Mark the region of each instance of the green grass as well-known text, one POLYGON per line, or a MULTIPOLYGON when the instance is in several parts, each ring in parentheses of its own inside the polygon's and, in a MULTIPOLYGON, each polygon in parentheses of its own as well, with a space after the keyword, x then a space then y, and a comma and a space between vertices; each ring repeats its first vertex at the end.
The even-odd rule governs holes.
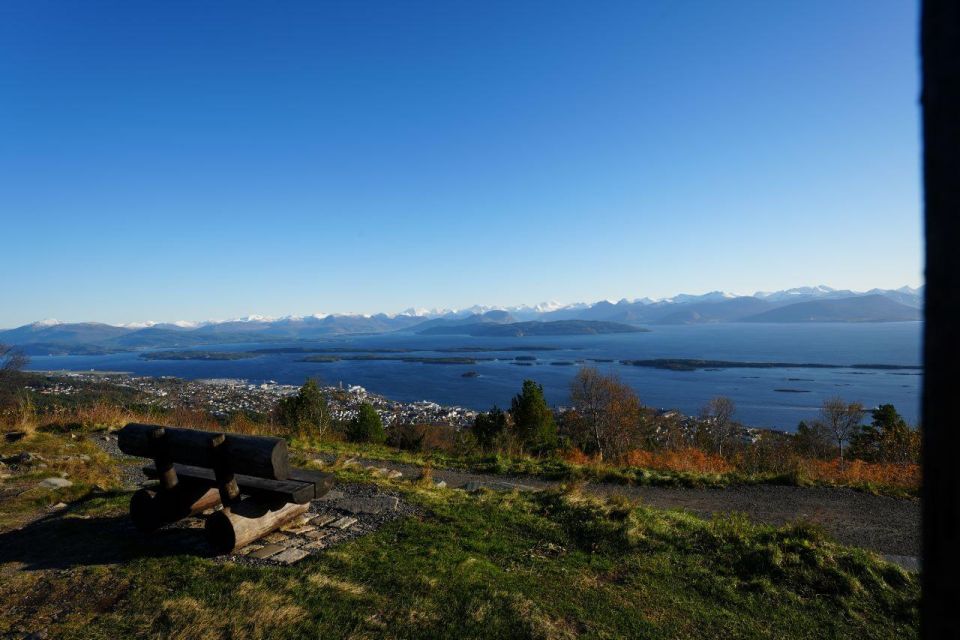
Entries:
MULTIPOLYGON (((151 557, 151 540, 132 536, 125 524, 125 495, 112 494, 85 500, 63 518, 0 539, 0 632, 35 630, 37 622, 47 625, 51 638, 271 638, 366 637, 560 638, 571 637, 728 638, 916 637, 919 588, 916 578, 866 552, 835 545, 816 528, 800 525, 778 529, 753 525, 737 517, 706 521, 681 513, 647 509, 619 499, 601 501, 573 492, 526 494, 431 489, 378 479, 420 506, 420 515, 401 520, 290 567, 261 568, 220 563, 183 552, 151 557), (20 552, 27 563, 45 546, 73 567, 11 571, 11 557, 20 552), (92 544, 117 556, 95 563, 81 552, 92 544)), ((357 472, 341 472, 341 480, 361 481, 368 476, 357 472)))

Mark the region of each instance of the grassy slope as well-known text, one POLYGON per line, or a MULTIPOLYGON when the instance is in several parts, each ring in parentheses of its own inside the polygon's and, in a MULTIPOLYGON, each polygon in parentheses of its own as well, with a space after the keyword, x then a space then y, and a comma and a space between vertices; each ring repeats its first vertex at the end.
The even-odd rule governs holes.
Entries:
MULTIPOLYGON (((259 568, 219 563, 175 548, 165 550, 131 533, 125 514, 128 493, 110 494, 75 503, 66 513, 0 535, 0 633, 48 628, 52 638, 180 637, 185 638, 447 637, 455 630, 460 637, 566 637, 579 634, 597 637, 911 637, 917 634, 917 579, 863 551, 837 546, 807 527, 774 530, 733 519, 706 522, 685 514, 652 510, 617 501, 599 502, 574 492, 530 495, 427 489, 393 481, 390 486, 421 506, 424 516, 401 521, 288 568, 259 568), (14 570, 17 562, 27 563, 26 570, 14 570)), ((355 472, 340 472, 343 480, 370 481, 355 472)))

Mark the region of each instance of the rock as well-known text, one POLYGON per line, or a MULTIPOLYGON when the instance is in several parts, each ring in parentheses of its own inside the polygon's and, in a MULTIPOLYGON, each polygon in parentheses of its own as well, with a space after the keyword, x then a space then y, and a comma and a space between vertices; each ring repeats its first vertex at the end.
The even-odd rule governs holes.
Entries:
POLYGON ((438 480, 434 481, 434 487, 437 488, 445 488, 447 487, 447 483, 443 480, 438 480))
POLYGON ((377 514, 387 511, 393 511, 397 510, 399 503, 399 499, 394 496, 385 496, 359 497, 354 497, 344 498, 336 502, 334 506, 340 509, 356 514, 362 513, 377 514))
POLYGON ((293 535, 302 535, 314 531, 317 527, 310 525, 305 525, 294 528, 285 530, 289 533, 293 535))
POLYGON ((344 530, 348 528, 357 522, 358 519, 347 516, 345 516, 333 522, 330 526, 339 529, 344 530))
POLYGON ((59 511, 67 508, 67 504, 63 502, 59 502, 57 503, 49 506, 48 509, 50 511, 59 511))
POLYGON ((284 542, 288 540, 288 536, 282 533, 278 532, 274 532, 264 537, 263 540, 268 543, 275 544, 284 542))
POLYGON ((317 527, 323 527, 328 525, 337 519, 335 516, 329 515, 323 515, 312 518, 309 523, 317 527))
POLYGON ((4 439, 8 442, 14 442, 18 441, 22 439, 26 436, 26 432, 22 431, 15 431, 13 432, 8 432, 4 434, 4 439))
POLYGON ((321 530, 315 529, 306 533, 305 536, 312 540, 320 540, 327 537, 331 534, 331 530, 321 530))
POLYGON ((49 477, 40 482, 38 486, 49 489, 57 489, 69 487, 73 484, 71 481, 64 478, 54 477, 49 477))
POLYGON ((321 502, 326 502, 335 501, 343 498, 345 494, 340 490, 335 489, 330 491, 323 496, 317 499, 316 501, 321 502))
POLYGON ((403 473, 397 470, 392 470, 386 475, 390 479, 397 479, 403 477, 403 473))
POLYGON ((298 548, 291 548, 269 558, 272 560, 287 565, 292 564, 300 560, 309 555, 309 552, 298 548))
POLYGON ((483 483, 476 481, 469 481, 462 487, 465 491, 470 492, 474 492, 479 490, 484 487, 483 483))
POLYGON ((26 451, 24 451, 16 455, 5 459, 3 461, 9 464, 16 465, 32 465, 41 463, 45 460, 42 456, 26 451))
POLYGON ((248 554, 249 557, 260 559, 268 558, 285 550, 285 547, 278 544, 268 544, 248 554))
POLYGON ((262 549, 264 545, 256 544, 249 544, 236 552, 236 555, 248 555, 255 551, 262 549))

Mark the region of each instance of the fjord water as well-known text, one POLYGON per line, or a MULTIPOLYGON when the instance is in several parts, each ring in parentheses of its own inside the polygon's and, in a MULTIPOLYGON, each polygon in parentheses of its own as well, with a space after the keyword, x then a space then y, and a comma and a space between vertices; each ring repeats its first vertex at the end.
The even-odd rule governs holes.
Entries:
POLYGON ((200 346, 199 351, 245 351, 286 346, 365 350, 408 349, 413 352, 396 355, 420 357, 476 357, 475 364, 433 364, 384 360, 346 360, 318 363, 301 362, 305 354, 266 354, 248 359, 224 361, 174 360, 146 360, 137 352, 95 356, 34 356, 31 369, 123 371, 138 375, 169 375, 188 379, 229 378, 299 384, 307 377, 316 377, 328 384, 362 385, 370 391, 401 401, 427 400, 485 410, 495 403, 506 408, 526 377, 543 384, 549 402, 558 405, 568 404, 568 383, 583 363, 617 375, 636 390, 645 404, 659 408, 675 408, 692 415, 711 397, 724 394, 737 404, 737 418, 745 424, 793 430, 799 421, 814 418, 824 398, 835 396, 870 407, 891 402, 913 424, 919 419, 920 370, 894 370, 787 368, 764 369, 737 368, 689 371, 674 371, 618 364, 618 360, 668 358, 791 363, 920 365, 922 322, 867 324, 730 324, 658 326, 648 333, 582 336, 499 338, 479 338, 464 336, 424 336, 399 333, 335 338, 312 342, 200 346), (516 356, 537 358, 519 365, 516 356), (462 348, 495 350, 461 353, 462 348), (553 347, 549 350, 523 350, 532 347, 553 347), (464 378, 471 370, 479 375, 464 378))

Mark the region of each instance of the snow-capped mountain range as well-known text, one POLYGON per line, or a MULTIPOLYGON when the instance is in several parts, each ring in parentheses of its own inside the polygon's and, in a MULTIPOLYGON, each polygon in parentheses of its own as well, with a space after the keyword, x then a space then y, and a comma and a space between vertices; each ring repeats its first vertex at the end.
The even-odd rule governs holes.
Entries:
POLYGON ((180 347, 230 342, 313 339, 329 336, 364 333, 411 332, 456 333, 456 327, 490 323, 508 324, 517 322, 586 321, 621 323, 636 326, 730 322, 881 322, 921 320, 923 288, 875 289, 864 292, 840 290, 820 285, 746 295, 717 291, 697 295, 683 294, 661 299, 642 298, 567 304, 554 302, 506 307, 476 305, 461 309, 434 309, 412 308, 393 314, 325 314, 274 317, 254 315, 226 320, 159 322, 150 321, 115 325, 88 322, 64 323, 50 319, 0 332, 0 343, 20 345, 35 353, 92 353, 105 351, 165 347, 180 347))

